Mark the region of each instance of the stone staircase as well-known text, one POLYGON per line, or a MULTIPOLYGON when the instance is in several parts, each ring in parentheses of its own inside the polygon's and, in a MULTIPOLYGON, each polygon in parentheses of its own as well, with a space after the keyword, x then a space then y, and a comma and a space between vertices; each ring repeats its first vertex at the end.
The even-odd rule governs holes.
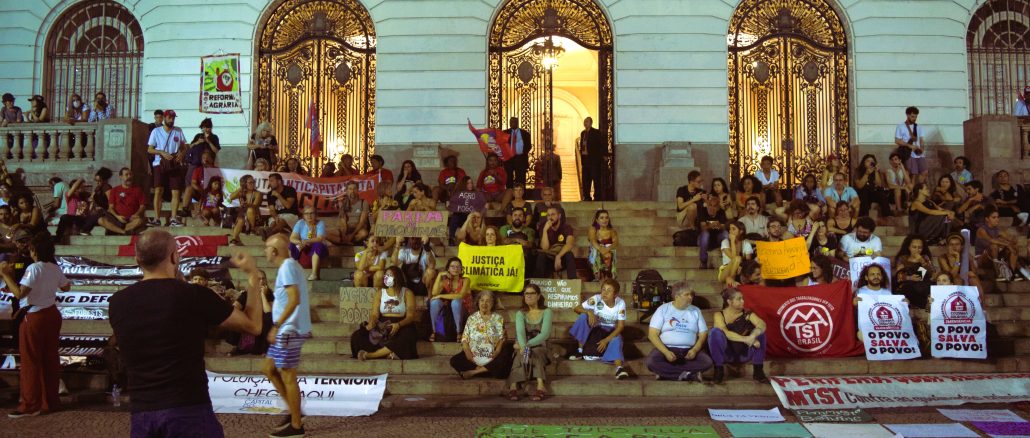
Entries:
MULTIPOLYGON (((460 380, 448 364, 449 357, 459 352, 459 344, 419 342, 420 359, 407 361, 380 360, 363 362, 350 358, 349 336, 357 325, 339 323, 339 287, 352 285, 349 279, 354 266, 353 247, 333 247, 322 271, 322 280, 312 282, 311 308, 315 337, 303 346, 302 374, 355 375, 389 373, 387 392, 392 396, 448 397, 466 401, 469 396, 497 396, 504 388, 503 382, 486 379, 460 380)), ((862 357, 826 360, 770 359, 765 367, 769 375, 871 375, 912 373, 1001 372, 1025 372, 1030 370, 1030 281, 997 285, 986 297, 988 319, 997 326, 1004 348, 991 351, 991 358, 985 361, 920 359, 907 361, 871 362, 862 357), (1015 352, 1003 357, 996 356, 1000 350, 1015 352)), ((632 396, 687 404, 699 402, 699 397, 742 397, 769 403, 773 388, 751 382, 749 366, 730 367, 731 379, 723 386, 683 385, 655 380, 641 360, 653 348, 646 339, 647 324, 640 324, 637 311, 630 311, 624 336, 627 365, 634 378, 614 382, 611 367, 592 362, 557 360, 549 367, 549 393, 561 397, 632 396)), ((704 309, 707 321, 721 304, 715 270, 699 270, 698 248, 671 246, 671 235, 676 229, 673 209, 669 203, 647 202, 606 202, 620 236, 618 269, 622 297, 630 304, 632 279, 643 269, 656 269, 669 281, 687 280, 698 291, 694 304, 704 309)), ((117 257, 118 245, 129 244, 129 236, 102 236, 99 227, 93 236, 72 236, 70 245, 58 246, 57 255, 78 255, 113 264, 132 264, 132 257, 117 257)), ((227 356, 229 345, 211 340, 208 346, 207 368, 215 372, 260 374, 261 356, 227 356)), ((564 204, 576 233, 576 257, 587 257, 586 230, 599 203, 564 204)), ((876 230, 885 243, 885 254, 896 254, 907 228, 907 219, 892 219, 876 230)), ((556 311, 552 342, 560 353, 575 345, 567 331, 576 317, 570 310, 556 311)), ((258 258, 260 267, 273 278, 276 270, 265 261, 258 236, 244 236, 245 247, 219 247, 219 255, 227 256, 236 251, 245 251, 258 258)), ((61 331, 66 334, 111 334, 108 321, 65 321, 61 331)), ((513 336, 513 317, 521 302, 516 295, 503 295, 501 300, 509 338, 513 336)), ((177 235, 226 235, 227 229, 190 226, 167 229, 177 235)), ((456 256, 456 247, 436 248, 437 264, 441 268, 447 257, 456 256)), ((600 292, 598 282, 584 283, 583 297, 600 292)), ((111 287, 75 287, 83 291, 112 291, 111 287)), ((239 272, 232 273, 235 282, 244 280, 239 272)))

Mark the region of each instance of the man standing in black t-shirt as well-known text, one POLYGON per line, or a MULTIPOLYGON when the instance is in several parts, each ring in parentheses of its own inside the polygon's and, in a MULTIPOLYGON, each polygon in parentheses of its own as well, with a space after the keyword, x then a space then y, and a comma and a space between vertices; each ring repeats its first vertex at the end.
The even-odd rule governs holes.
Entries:
POLYGON ((206 287, 189 284, 179 278, 180 257, 173 237, 164 230, 151 229, 141 235, 135 246, 136 260, 144 275, 142 280, 114 294, 109 301, 110 323, 118 340, 127 371, 132 397, 131 435, 145 437, 223 437, 223 431, 214 414, 209 395, 204 360, 205 338, 211 327, 257 335, 261 333, 262 309, 259 272, 254 258, 239 252, 233 262, 249 276, 247 304, 244 311, 237 310, 206 287))
POLYGON ((268 180, 269 191, 265 198, 269 209, 273 214, 270 218, 268 227, 260 231, 263 238, 281 233, 289 234, 293 226, 299 219, 298 199, 296 190, 292 187, 285 185, 282 176, 278 173, 271 173, 268 180))

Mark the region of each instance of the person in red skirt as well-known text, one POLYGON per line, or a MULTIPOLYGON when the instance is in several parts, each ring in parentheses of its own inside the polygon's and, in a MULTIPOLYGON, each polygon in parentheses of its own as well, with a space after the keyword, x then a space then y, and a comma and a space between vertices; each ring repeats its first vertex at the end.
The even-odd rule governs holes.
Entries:
POLYGON ((16 297, 28 302, 19 312, 26 312, 19 331, 20 377, 20 390, 21 402, 18 409, 8 414, 9 418, 18 418, 56 411, 60 406, 59 394, 60 362, 58 351, 59 336, 62 322, 56 303, 56 290, 69 291, 70 283, 56 264, 54 243, 48 233, 38 233, 31 239, 28 250, 34 263, 29 266, 19 282, 14 279, 14 263, 0 262, 0 275, 16 297))

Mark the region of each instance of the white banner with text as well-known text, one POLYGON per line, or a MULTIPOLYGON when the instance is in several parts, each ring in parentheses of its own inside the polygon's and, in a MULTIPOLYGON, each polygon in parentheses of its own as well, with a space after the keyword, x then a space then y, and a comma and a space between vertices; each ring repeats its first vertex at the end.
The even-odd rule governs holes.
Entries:
MULTIPOLYGON (((305 415, 322 416, 367 416, 376 413, 386 388, 387 374, 370 376, 297 376, 302 400, 302 411, 305 415)), ((209 373, 208 378, 209 393, 215 413, 266 414, 278 414, 286 412, 285 404, 271 382, 265 376, 209 373)))

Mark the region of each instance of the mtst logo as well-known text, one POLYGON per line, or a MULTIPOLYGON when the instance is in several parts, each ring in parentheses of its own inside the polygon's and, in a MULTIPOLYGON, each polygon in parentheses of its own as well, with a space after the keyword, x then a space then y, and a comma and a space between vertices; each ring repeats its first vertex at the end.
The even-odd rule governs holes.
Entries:
POLYGON ((809 296, 803 296, 792 299, 793 303, 788 307, 780 309, 780 331, 785 341, 792 347, 800 352, 810 353, 818 351, 828 346, 833 332, 833 322, 832 315, 828 307, 829 303, 822 299, 809 296))

